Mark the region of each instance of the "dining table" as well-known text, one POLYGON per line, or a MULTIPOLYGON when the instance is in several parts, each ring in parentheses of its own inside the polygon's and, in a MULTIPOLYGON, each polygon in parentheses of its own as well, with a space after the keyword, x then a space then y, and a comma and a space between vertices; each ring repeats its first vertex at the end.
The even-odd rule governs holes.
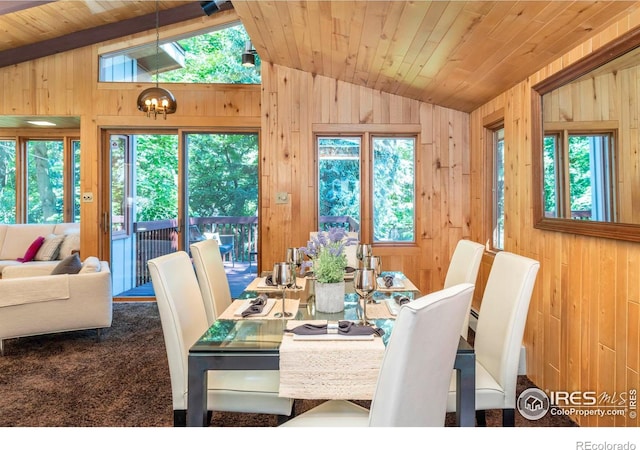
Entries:
MULTIPOLYGON (((391 336, 399 306, 398 299, 413 301, 423 295, 409 279, 400 272, 384 272, 399 281, 399 285, 388 288, 380 284, 367 304, 355 293, 352 278, 345 274, 345 309, 338 313, 323 313, 316 310, 314 282, 312 278, 298 277, 299 288, 282 290, 268 284, 268 272, 254 279, 243 293, 233 302, 190 348, 188 356, 188 393, 187 426, 207 426, 207 372, 218 370, 281 370, 280 395, 295 398, 316 398, 328 400, 353 395, 352 400, 371 400, 384 347, 391 336), (359 343, 371 353, 370 358, 354 377, 360 380, 368 379, 361 383, 351 383, 350 375, 334 377, 340 379, 335 390, 326 389, 327 382, 314 383, 313 376, 321 376, 322 371, 305 372, 302 382, 294 377, 286 377, 289 383, 285 387, 284 374, 281 365, 288 355, 287 363, 301 361, 300 354, 285 353, 285 349, 295 348, 291 343, 288 331, 292 324, 313 322, 328 323, 344 320, 360 322, 366 309, 367 321, 384 332, 376 341, 359 343), (269 313, 255 317, 243 317, 240 313, 250 301, 263 294, 269 299, 269 313), (285 308, 293 313, 292 317, 276 319, 276 312, 282 309, 283 296, 285 308)), ((456 425, 466 427, 475 426, 475 349, 461 336, 454 364, 456 383, 456 425)), ((339 346, 332 341, 308 343, 322 346, 320 351, 315 354, 340 357, 365 354, 361 350, 343 353, 351 345, 358 345, 357 341, 339 346)), ((325 374, 335 369, 329 366, 325 374)), ((317 360, 308 364, 317 364, 317 360)))

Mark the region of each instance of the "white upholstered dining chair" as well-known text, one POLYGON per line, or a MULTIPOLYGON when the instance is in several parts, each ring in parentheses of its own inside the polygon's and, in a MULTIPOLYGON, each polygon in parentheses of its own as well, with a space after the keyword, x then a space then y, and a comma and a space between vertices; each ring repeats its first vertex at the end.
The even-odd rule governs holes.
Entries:
MULTIPOLYGON (((475 285, 480 265, 485 248, 484 245, 468 240, 463 239, 458 241, 450 262, 445 279, 444 288, 450 287, 462 283, 471 283, 475 285)), ((467 339, 468 335, 470 311, 471 307, 471 302, 461 329, 461 336, 467 339)))
POLYGON ((223 311, 232 304, 232 299, 230 289, 218 243, 215 239, 210 239, 191 244, 190 248, 200 290, 204 303, 208 323, 210 326, 223 311))
MULTIPOLYGON (((185 425, 188 393, 188 353, 190 348, 208 328, 204 305, 191 261, 186 252, 180 251, 149 260, 148 264, 158 305, 170 371, 175 426, 185 425)), ((209 411, 219 411, 274 414, 281 416, 291 416, 293 399, 278 397, 279 385, 279 371, 231 371, 208 371, 208 380, 207 404, 209 411)))
POLYGON ((444 426, 448 390, 460 336, 459 331, 474 290, 474 285, 465 283, 430 294, 404 305, 400 309, 383 358, 370 410, 345 400, 330 400, 286 422, 281 426, 298 426, 302 427, 323 426, 329 427, 348 426, 394 426, 398 427, 413 426, 444 426))
MULTIPOLYGON (((495 257, 483 295, 474 342, 476 361, 476 416, 478 425, 486 426, 485 410, 501 409, 503 416, 503 426, 515 426, 515 416, 516 390, 521 345, 532 293, 539 267, 539 261, 501 250, 495 257)), ((456 408, 455 373, 451 381, 446 411, 453 412, 456 408)))

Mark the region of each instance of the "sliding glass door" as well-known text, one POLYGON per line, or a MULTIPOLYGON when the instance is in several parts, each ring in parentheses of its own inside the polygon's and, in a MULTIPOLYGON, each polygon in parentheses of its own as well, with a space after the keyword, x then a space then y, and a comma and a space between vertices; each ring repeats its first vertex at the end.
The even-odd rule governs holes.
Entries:
POLYGON ((225 250, 223 254, 233 293, 236 283, 240 288, 255 275, 256 267, 252 260, 257 258, 258 164, 258 132, 183 132, 179 130, 129 132, 107 132, 105 142, 109 146, 110 156, 105 162, 109 169, 109 210, 105 212, 104 222, 109 224, 109 236, 108 240, 114 297, 148 297, 154 295, 147 266, 148 259, 180 250, 189 251, 189 244, 205 239, 217 239, 225 250))

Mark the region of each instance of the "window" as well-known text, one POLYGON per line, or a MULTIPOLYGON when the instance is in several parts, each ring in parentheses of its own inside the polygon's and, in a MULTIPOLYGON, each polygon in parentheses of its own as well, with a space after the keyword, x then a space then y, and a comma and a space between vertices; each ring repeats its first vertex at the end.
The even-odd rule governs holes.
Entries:
POLYGON ((62 140, 26 140, 27 160, 27 223, 55 223, 63 221, 64 182, 64 146, 62 140))
POLYGON ((130 232, 130 217, 131 205, 129 201, 131 197, 129 190, 131 183, 131 152, 128 136, 122 135, 113 135, 110 137, 111 159, 111 228, 112 236, 127 236, 130 232))
POLYGON ((615 220, 615 196, 613 187, 615 182, 614 145, 614 132, 585 132, 562 130, 544 136, 544 205, 545 217, 569 218, 580 220, 610 221, 615 220))
POLYGON ((373 157, 373 230, 374 242, 392 241, 414 242, 414 235, 415 210, 414 203, 414 167, 415 137, 372 137, 373 157))
POLYGON ((329 226, 336 226, 341 224, 352 230, 358 230, 361 222, 360 193, 361 167, 361 137, 319 137, 317 142, 318 148, 318 212, 319 228, 323 229, 329 226))
POLYGON ((393 136, 371 135, 367 133, 359 136, 325 136, 317 138, 318 164, 318 214, 319 228, 323 229, 329 226, 343 226, 351 230, 359 230, 364 219, 371 220, 373 242, 415 242, 415 156, 416 136, 393 136), (363 210, 370 211, 371 217, 363 217, 363 210), (363 180, 371 180, 369 189, 363 180), (362 208, 365 200, 371 207, 362 208), (364 150, 363 143, 367 146, 364 150))
POLYGON ((249 38, 243 26, 237 22, 225 27, 193 36, 179 36, 161 42, 156 53, 156 40, 147 44, 104 54, 99 57, 99 82, 134 82, 155 81, 156 67, 158 68, 158 81, 163 83, 168 82, 199 83, 242 83, 257 84, 261 83, 259 58, 256 54, 256 67, 249 68, 242 66, 241 60, 245 45, 249 38))
POLYGON ((78 221, 80 217, 80 161, 80 143, 78 139, 60 135, 60 137, 18 137, 18 140, 10 139, 0 139, 0 223, 52 223, 78 221), (67 165, 73 168, 68 174, 64 174, 67 165))
POLYGON ((16 144, 15 140, 0 140, 0 223, 16 223, 16 144))
POLYGON ((501 124, 499 127, 492 130, 492 145, 493 163, 492 168, 493 172, 492 177, 492 229, 491 248, 499 250, 504 250, 504 244, 505 216, 504 202, 505 198, 504 175, 504 128, 501 124))
POLYGON ((72 155, 71 157, 73 166, 72 183, 71 191, 73 192, 72 211, 71 216, 74 222, 80 222, 80 203, 81 197, 80 174, 80 140, 71 139, 71 149, 72 155))

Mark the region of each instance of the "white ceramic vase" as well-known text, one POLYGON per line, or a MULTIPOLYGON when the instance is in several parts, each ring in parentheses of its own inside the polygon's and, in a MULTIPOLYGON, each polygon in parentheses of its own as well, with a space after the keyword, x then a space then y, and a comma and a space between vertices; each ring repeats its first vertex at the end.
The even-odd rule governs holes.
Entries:
POLYGON ((344 281, 336 283, 322 283, 315 281, 315 307, 316 311, 326 313, 335 313, 343 311, 345 306, 344 304, 345 300, 345 283, 344 281))

